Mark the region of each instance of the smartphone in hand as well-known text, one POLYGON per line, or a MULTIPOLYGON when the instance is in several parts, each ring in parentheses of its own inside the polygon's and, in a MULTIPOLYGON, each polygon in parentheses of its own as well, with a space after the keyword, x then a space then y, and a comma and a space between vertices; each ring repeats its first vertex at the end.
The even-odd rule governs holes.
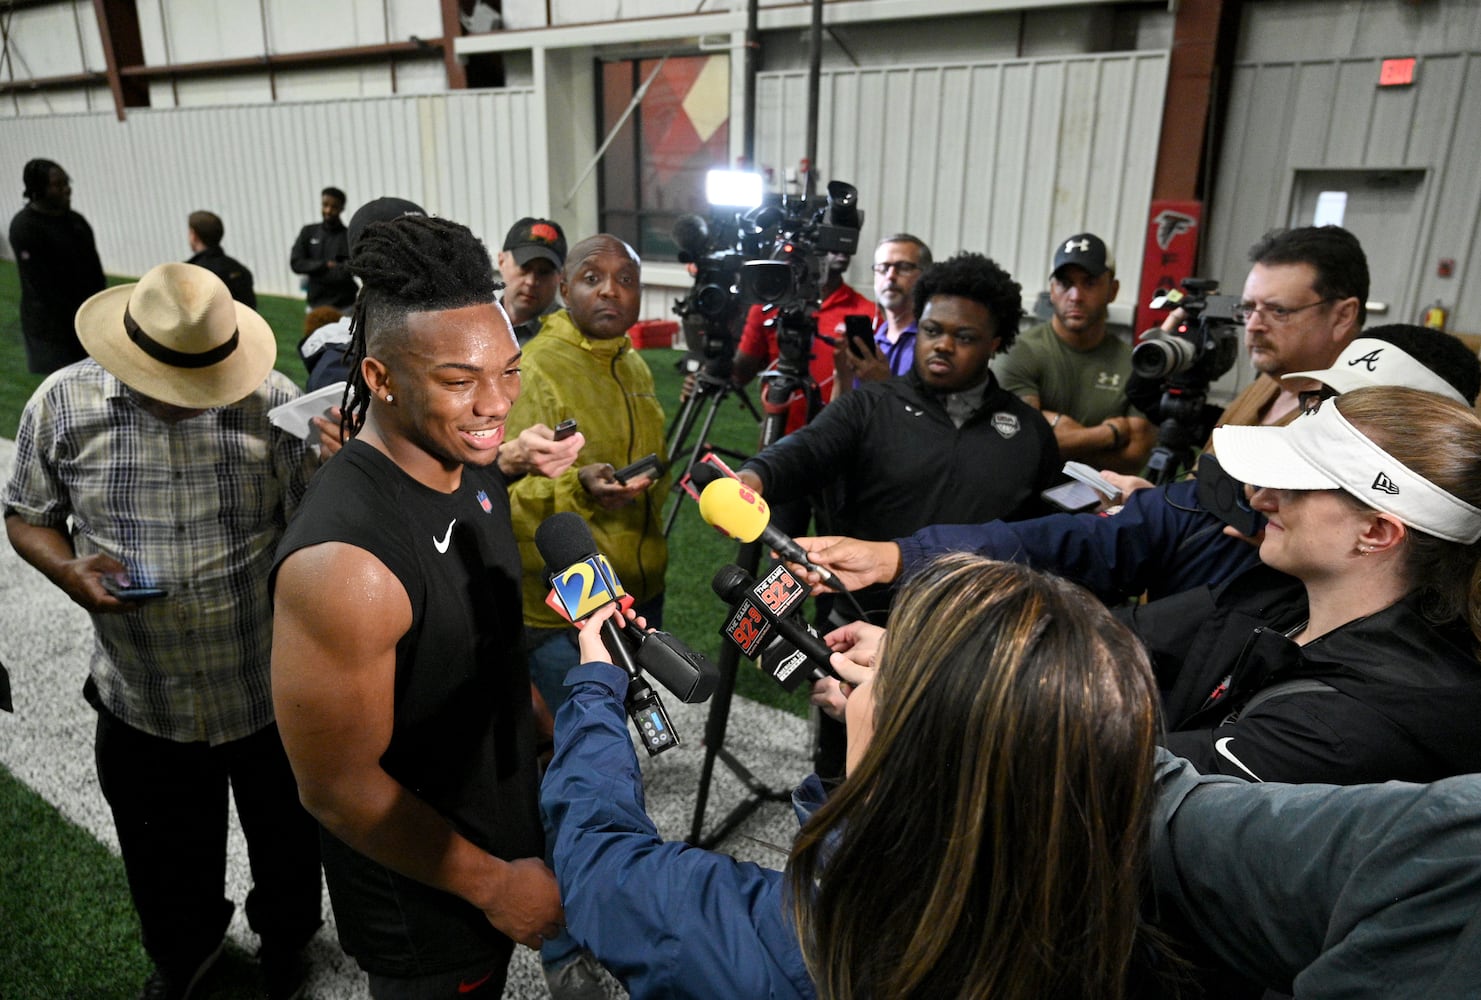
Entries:
POLYGON ((844 316, 846 340, 852 345, 854 353, 867 357, 875 353, 873 320, 868 316, 853 314, 844 316))
POLYGON ((650 453, 637 461, 614 472, 614 478, 623 485, 627 485, 629 480, 635 479, 645 475, 657 475, 662 469, 656 453, 650 453))
POLYGON ((559 423, 554 429, 554 441, 560 441, 565 440, 574 434, 577 429, 577 421, 573 418, 569 418, 559 423))
POLYGON ((1223 470, 1215 455, 1206 454, 1199 456, 1197 472, 1197 495, 1200 506, 1247 537, 1252 537, 1264 528, 1265 521, 1264 515, 1251 507, 1245 495, 1244 484, 1223 470))
POLYGON ((111 574, 102 576, 102 584, 107 592, 119 600, 137 602, 149 601, 164 597, 169 593, 166 589, 155 587, 124 585, 117 576, 111 574))

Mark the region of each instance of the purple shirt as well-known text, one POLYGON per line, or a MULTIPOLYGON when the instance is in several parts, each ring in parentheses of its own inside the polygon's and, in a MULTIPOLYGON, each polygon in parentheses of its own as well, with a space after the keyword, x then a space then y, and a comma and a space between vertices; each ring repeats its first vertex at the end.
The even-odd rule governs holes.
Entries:
POLYGON ((888 319, 876 328, 874 340, 877 350, 888 362, 892 375, 899 376, 906 374, 912 369, 914 360, 914 351, 913 347, 918 325, 913 321, 907 326, 895 343, 891 344, 887 337, 888 319))

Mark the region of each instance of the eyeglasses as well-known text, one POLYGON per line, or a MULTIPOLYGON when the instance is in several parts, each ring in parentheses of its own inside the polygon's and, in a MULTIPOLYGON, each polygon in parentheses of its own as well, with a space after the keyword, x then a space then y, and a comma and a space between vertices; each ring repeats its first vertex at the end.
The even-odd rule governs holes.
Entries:
POLYGON ((870 267, 875 274, 884 275, 893 269, 897 274, 903 276, 912 274, 923 269, 921 265, 910 261, 890 261, 892 262, 876 263, 870 267))
POLYGON ((1247 302, 1236 303, 1231 309, 1231 317, 1238 323, 1248 323, 1251 318, 1257 314, 1262 315, 1269 324, 1276 325, 1287 324, 1295 314, 1337 300, 1333 298, 1325 298, 1299 307, 1290 308, 1278 305, 1258 305, 1247 302))
POLYGON ((1298 403, 1300 414, 1304 416, 1315 413, 1320 410, 1323 402, 1327 399, 1334 397, 1339 394, 1336 390, 1324 385, 1323 388, 1298 392, 1298 403))

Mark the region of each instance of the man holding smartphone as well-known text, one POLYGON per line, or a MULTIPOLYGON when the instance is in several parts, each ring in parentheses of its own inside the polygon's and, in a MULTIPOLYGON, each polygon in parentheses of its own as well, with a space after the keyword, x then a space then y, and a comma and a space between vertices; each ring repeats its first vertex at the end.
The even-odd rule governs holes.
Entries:
MULTIPOLYGON (((578 419, 585 441, 574 467, 553 478, 528 477, 510 486, 511 517, 521 556, 524 641, 531 678, 553 714, 566 697, 565 674, 579 663, 575 630, 544 602, 549 589, 544 559, 534 541, 537 527, 554 512, 575 511, 589 524, 596 544, 650 625, 661 625, 668 552, 660 515, 667 488, 664 416, 649 369, 626 333, 637 320, 642 299, 641 262, 633 248, 615 236, 600 234, 578 242, 568 253, 559 291, 567 307, 546 316, 540 334, 527 343, 522 361, 523 391, 506 420, 510 437, 532 425, 578 419), (654 470, 627 476, 627 468, 653 455, 660 464, 654 470)), ((547 983, 555 1000, 582 1000, 606 995, 593 960, 564 936, 545 942, 541 953, 547 983)))
POLYGON ((648 473, 619 479, 616 472, 651 455, 664 462, 664 418, 647 364, 633 347, 626 331, 636 322, 641 302, 641 262, 627 243, 607 234, 580 241, 569 252, 560 290, 567 307, 547 316, 540 335, 529 342, 522 359, 524 390, 507 418, 511 438, 530 425, 577 419, 586 440, 575 466, 556 478, 529 477, 510 486, 512 517, 523 564, 523 603, 531 676, 553 713, 564 698, 564 673, 578 662, 574 630, 546 605, 545 563, 534 543, 535 530, 550 514, 574 510, 589 522, 597 544, 651 625, 660 622, 668 551, 659 516, 669 480, 660 467, 648 473))
POLYGON ((918 318, 913 290, 922 273, 934 261, 929 246, 918 237, 908 233, 898 233, 886 237, 877 245, 872 266, 877 305, 881 319, 871 343, 850 341, 840 358, 839 371, 846 380, 846 388, 908 374, 914 363, 914 346, 918 318))
POLYGON ((268 410, 299 395, 289 379, 273 370, 277 344, 265 319, 232 298, 220 277, 194 264, 156 266, 136 284, 117 286, 90 297, 76 313, 76 332, 91 357, 58 370, 38 388, 21 416, 14 469, 3 496, 7 534, 16 551, 91 615, 96 642, 83 695, 97 711, 96 760, 100 785, 113 814, 145 949, 154 965, 144 996, 184 998, 219 956, 235 904, 224 896, 228 785, 233 793, 251 857, 254 886, 244 903, 249 924, 262 937, 259 957, 268 998, 295 996, 305 977, 299 953, 321 922, 319 847, 315 823, 302 808, 276 726, 268 681, 272 618, 267 582, 275 548, 317 462, 306 442, 269 424, 268 410))

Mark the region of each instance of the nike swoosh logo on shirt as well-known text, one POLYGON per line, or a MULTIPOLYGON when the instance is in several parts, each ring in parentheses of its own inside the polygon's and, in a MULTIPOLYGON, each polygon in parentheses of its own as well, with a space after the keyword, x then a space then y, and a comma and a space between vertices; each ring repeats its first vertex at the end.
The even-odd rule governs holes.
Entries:
POLYGON ((449 524, 447 530, 444 535, 439 541, 434 535, 434 546, 439 554, 445 554, 448 549, 450 542, 452 530, 457 520, 453 519, 449 524))
POLYGON ((471 983, 464 980, 460 980, 457 986, 457 992, 461 994, 471 993, 480 988, 492 978, 492 970, 482 977, 471 983))
POLYGON ((1228 749, 1228 745, 1232 743, 1234 738, 1230 737, 1219 738, 1215 743, 1215 749, 1218 754, 1231 762, 1255 781, 1264 781, 1242 762, 1233 752, 1228 749))

